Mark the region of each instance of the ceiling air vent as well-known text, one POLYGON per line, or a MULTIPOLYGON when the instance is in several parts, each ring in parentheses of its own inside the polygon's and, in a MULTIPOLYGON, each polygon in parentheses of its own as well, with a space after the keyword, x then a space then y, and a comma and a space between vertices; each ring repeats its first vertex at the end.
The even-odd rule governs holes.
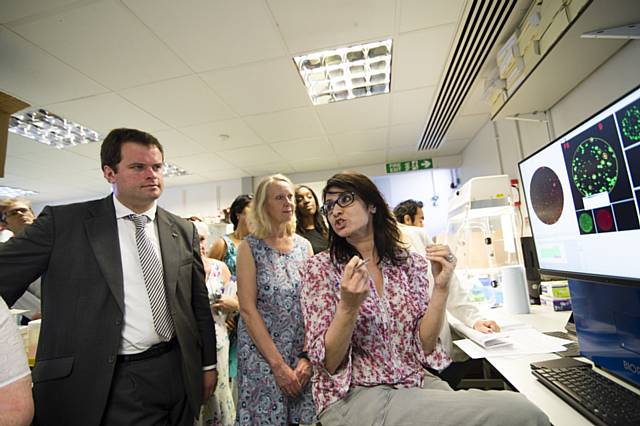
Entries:
POLYGON ((516 0, 490 0, 486 1, 474 0, 467 9, 467 14, 463 20, 464 24, 459 33, 453 54, 450 59, 430 116, 418 147, 421 150, 436 149, 440 146, 445 135, 454 119, 480 70, 496 41, 516 4, 516 0))

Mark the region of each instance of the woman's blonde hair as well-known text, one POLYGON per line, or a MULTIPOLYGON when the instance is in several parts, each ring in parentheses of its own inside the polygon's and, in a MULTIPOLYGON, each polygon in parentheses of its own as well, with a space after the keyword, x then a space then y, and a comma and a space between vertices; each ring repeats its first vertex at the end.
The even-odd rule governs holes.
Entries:
MULTIPOLYGON (((290 186, 293 194, 294 186, 289 178, 281 174, 275 174, 262 179, 256 190, 253 202, 249 214, 249 219, 250 229, 257 239, 263 239, 272 234, 272 228, 271 219, 266 210, 265 205, 267 198, 267 194, 269 185, 275 182, 284 182, 290 186)), ((296 215, 292 213, 292 218, 286 226, 286 234, 290 236, 295 233, 296 225, 296 215)), ((294 207, 295 210, 295 203, 293 203, 294 207)))

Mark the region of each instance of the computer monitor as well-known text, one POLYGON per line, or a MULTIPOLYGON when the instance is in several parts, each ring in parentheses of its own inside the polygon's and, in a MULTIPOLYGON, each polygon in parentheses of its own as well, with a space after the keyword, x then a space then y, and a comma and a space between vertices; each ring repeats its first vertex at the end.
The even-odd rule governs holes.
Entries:
POLYGON ((519 167, 541 274, 616 284, 626 284, 640 287, 640 259, 637 254, 640 239, 640 90, 639 86, 519 163, 519 167))

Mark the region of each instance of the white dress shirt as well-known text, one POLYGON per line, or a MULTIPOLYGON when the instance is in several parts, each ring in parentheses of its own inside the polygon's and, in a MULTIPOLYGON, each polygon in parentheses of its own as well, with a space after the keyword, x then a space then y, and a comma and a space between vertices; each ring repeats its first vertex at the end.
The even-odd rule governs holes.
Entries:
MULTIPOLYGON (((123 274, 124 298, 124 323, 119 354, 132 354, 142 352, 163 341, 155 330, 149 297, 145 284, 135 236, 135 223, 126 217, 135 213, 118 201, 114 194, 113 200, 115 208, 123 274)), ((142 214, 150 219, 145 226, 145 233, 151 241, 157 256, 162 265, 162 259, 157 228, 156 215, 157 206, 154 202, 153 207, 142 214)))
MULTIPOLYGON (((446 305, 447 315, 452 315, 466 325, 473 328, 473 325, 479 320, 486 319, 486 317, 478 306, 470 300, 469 292, 463 286, 455 270, 449 285, 449 294, 446 305)), ((426 247, 432 243, 425 229, 420 227, 399 224, 402 238, 408 249, 423 256, 426 256, 426 247)), ((450 327, 446 320, 439 335, 442 344, 450 356, 452 354, 453 348, 450 327)), ((431 269, 429 268, 428 276, 429 282, 433 284, 434 280, 431 269)), ((433 285, 430 285, 429 290, 430 296, 433 290, 433 285)))

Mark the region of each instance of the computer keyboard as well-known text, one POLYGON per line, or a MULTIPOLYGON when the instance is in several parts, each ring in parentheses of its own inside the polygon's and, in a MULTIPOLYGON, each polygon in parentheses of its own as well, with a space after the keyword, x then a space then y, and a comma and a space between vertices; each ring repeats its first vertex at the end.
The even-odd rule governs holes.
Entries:
MULTIPOLYGON (((532 373, 546 386, 596 425, 640 425, 640 396, 591 369, 590 364, 576 362, 584 365, 560 368, 550 368, 543 366, 545 362, 531 364, 532 373)), ((568 357, 561 360, 567 360, 574 361, 568 357)))

